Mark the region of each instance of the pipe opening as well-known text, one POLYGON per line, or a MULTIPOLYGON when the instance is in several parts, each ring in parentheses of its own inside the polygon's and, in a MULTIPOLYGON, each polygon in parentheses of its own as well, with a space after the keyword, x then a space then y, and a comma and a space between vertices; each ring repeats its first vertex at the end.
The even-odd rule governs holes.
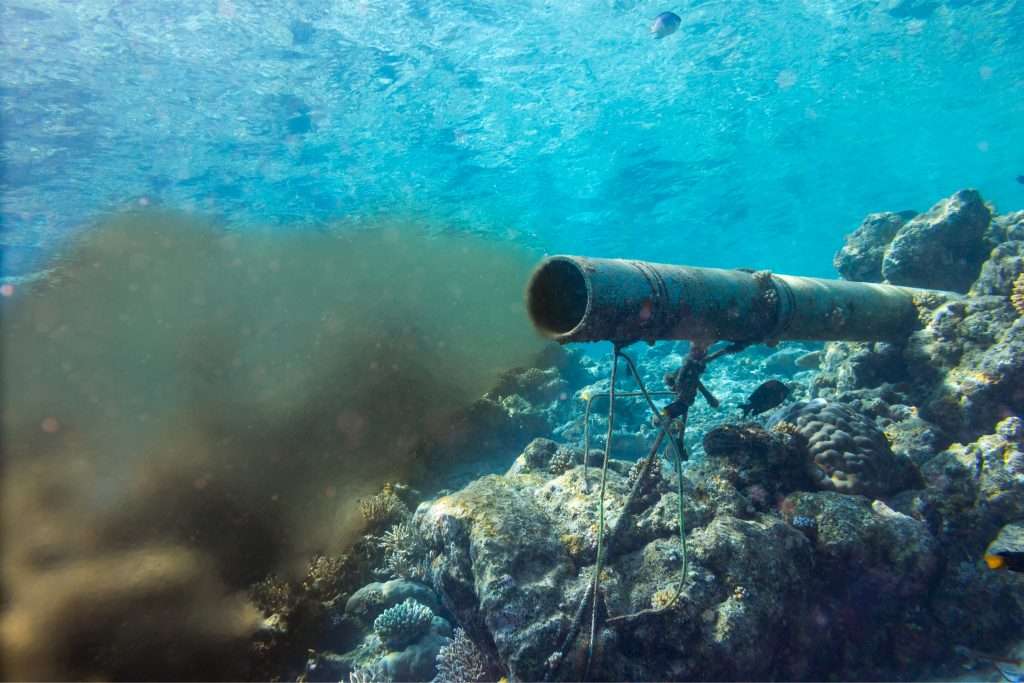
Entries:
POLYGON ((586 280, 580 268, 571 260, 548 260, 536 270, 530 280, 527 291, 527 308, 534 325, 542 332, 553 336, 568 333, 577 327, 584 319, 588 305, 588 290, 586 280))

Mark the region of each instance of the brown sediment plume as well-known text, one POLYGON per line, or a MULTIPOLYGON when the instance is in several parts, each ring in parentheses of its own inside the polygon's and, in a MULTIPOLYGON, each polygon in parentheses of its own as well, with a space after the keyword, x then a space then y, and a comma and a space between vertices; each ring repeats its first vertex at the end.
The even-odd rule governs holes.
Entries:
POLYGON ((4 598, 0 628, 7 678, 95 678, 182 679, 243 677, 238 653, 257 621, 240 594, 253 581, 306 560, 312 551, 343 548, 362 525, 356 499, 417 470, 413 444, 445 433, 450 415, 484 392, 501 370, 526 362, 541 346, 526 321, 521 296, 531 257, 506 245, 461 236, 428 236, 414 227, 392 224, 315 233, 226 232, 180 216, 153 213, 124 215, 86 232, 59 254, 46 278, 18 287, 2 301, 3 557, 4 598))

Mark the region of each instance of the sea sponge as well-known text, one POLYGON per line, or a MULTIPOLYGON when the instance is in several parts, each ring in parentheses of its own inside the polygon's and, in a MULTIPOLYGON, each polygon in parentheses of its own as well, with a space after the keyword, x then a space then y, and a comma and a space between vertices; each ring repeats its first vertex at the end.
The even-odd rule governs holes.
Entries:
POLYGON ((373 626, 375 632, 390 650, 400 650, 417 640, 429 630, 434 615, 430 608, 408 597, 405 601, 382 612, 375 620, 373 626))
POLYGON ((775 415, 770 422, 772 428, 785 422, 795 425, 800 434, 807 439, 808 469, 814 483, 818 489, 877 497, 896 492, 908 485, 913 475, 913 467, 910 461, 893 453, 885 436, 870 419, 843 403, 818 398, 808 402, 799 402, 775 415))
POLYGON ((1014 281, 1010 296, 1011 303, 1019 315, 1024 316, 1024 273, 1021 273, 1014 281))

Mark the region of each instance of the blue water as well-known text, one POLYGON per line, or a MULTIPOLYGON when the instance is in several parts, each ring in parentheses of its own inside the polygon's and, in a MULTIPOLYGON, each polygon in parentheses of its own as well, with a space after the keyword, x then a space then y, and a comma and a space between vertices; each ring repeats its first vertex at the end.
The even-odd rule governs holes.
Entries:
POLYGON ((1024 207, 1024 77, 1024 3, 954 0, 832 0, 670 3, 630 0, 488 3, 471 0, 272 0, 120 0, 10 0, 1 6, 0 89, 3 141, 1 245, 44 248, 103 213, 140 204, 196 211, 233 225, 321 226, 339 218, 401 214, 522 241, 543 251, 646 258, 703 265, 767 267, 801 274, 832 275, 831 255, 867 212, 926 208, 961 187, 976 187, 1003 212, 1024 207), (670 8, 683 17, 679 32, 653 41, 647 30, 653 17, 670 8))

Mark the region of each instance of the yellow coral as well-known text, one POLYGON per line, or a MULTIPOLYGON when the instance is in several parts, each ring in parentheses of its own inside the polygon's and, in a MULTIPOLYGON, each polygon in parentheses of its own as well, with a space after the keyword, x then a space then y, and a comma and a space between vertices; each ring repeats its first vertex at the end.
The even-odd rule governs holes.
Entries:
POLYGON ((781 421, 772 426, 772 431, 785 434, 795 435, 799 434, 799 428, 794 424, 787 421, 781 421))
POLYGON ((651 604, 652 608, 659 610, 667 609, 676 604, 677 590, 673 588, 666 588, 656 591, 651 598, 651 604))
POLYGON ((1015 280, 1012 287, 1010 298, 1011 303, 1018 313, 1020 315, 1024 315, 1024 273, 1021 273, 1015 280))

